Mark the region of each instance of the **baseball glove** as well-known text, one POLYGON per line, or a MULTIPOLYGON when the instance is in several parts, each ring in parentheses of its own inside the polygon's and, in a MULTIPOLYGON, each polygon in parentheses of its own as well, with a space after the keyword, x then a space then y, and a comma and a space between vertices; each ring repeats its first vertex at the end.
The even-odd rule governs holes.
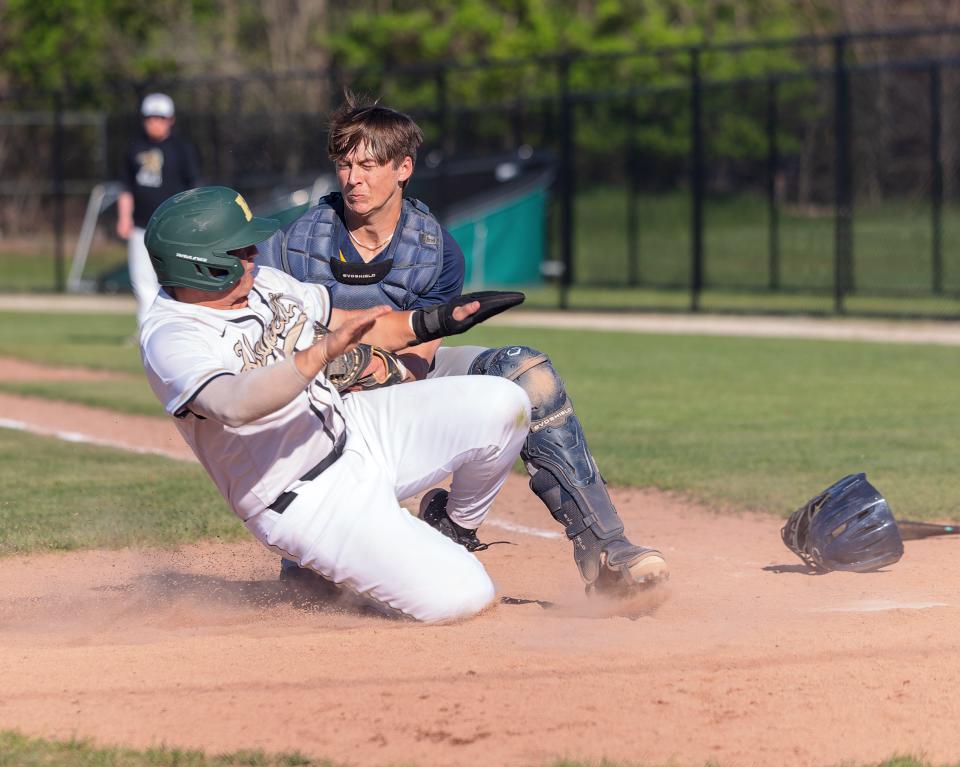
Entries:
POLYGON ((792 514, 781 531, 783 543, 808 565, 822 572, 841 570, 860 572, 875 570, 897 562, 903 554, 903 545, 896 521, 884 497, 868 482, 864 473, 847 475, 810 500, 792 514))
POLYGON ((397 355, 381 348, 361 343, 352 350, 332 360, 325 368, 325 375, 339 392, 375 389, 400 383, 404 380, 407 370, 397 355), (379 375, 370 370, 371 366, 377 359, 381 362, 383 369, 379 375))
MULTIPOLYGON (((400 383, 406 378, 407 370, 397 355, 379 347, 361 343, 351 350, 330 361, 324 369, 324 374, 339 392, 375 389, 400 383), (382 363, 383 372, 378 375, 370 368, 376 359, 382 363)), ((330 331, 320 322, 314 322, 314 344, 330 331)))

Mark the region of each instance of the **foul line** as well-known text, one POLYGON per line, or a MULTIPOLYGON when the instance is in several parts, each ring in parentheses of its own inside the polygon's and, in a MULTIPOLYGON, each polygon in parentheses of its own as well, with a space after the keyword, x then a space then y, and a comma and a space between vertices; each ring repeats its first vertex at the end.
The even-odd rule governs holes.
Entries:
MULTIPOLYGON (((142 448, 118 441, 98 438, 78 432, 60 430, 43 427, 17 420, 0 418, 0 428, 25 432, 54 438, 69 442, 123 450, 139 454, 155 455, 183 462, 196 462, 195 458, 157 448, 142 448)), ((565 537, 562 533, 532 527, 492 518, 485 520, 485 526, 499 528, 509 531, 541 538, 553 539, 565 537)))
POLYGON ((156 455, 184 462, 195 462, 195 458, 157 448, 146 448, 134 446, 123 442, 98 438, 78 432, 66 431, 43 427, 17 420, 0 418, 0 427, 39 435, 53 437, 67 442, 87 444, 123 450, 140 454, 156 455))
POLYGON ((500 528, 508 531, 515 532, 541 538, 556 539, 566 537, 563 533, 555 531, 544 530, 510 522, 496 519, 488 519, 485 523, 486 525, 500 528))

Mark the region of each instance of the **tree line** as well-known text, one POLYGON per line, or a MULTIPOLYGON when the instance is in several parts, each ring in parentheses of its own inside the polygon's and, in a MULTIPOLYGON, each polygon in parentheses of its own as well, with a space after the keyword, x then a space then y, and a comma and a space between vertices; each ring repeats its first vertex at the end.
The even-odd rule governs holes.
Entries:
POLYGON ((93 104, 100 103, 112 82, 199 76, 235 76, 253 72, 285 72, 293 70, 385 68, 428 62, 515 59, 565 51, 605 53, 720 40, 807 34, 828 29, 844 19, 847 3, 828 0, 453 0, 158 0, 150 3, 125 0, 0 0, 0 88, 37 92, 66 88, 93 104))
MULTIPOLYGON (((0 112, 51 109, 51 94, 63 92, 65 108, 107 114, 107 164, 115 161, 117 142, 136 125, 136 94, 152 87, 171 88, 183 115, 182 125, 203 148, 207 173, 234 182, 239 171, 249 176, 309 172, 325 163, 319 120, 348 86, 415 114, 424 126, 429 145, 449 152, 505 150, 518 142, 547 146, 557 139, 559 78, 567 76, 566 88, 583 97, 577 106, 574 144, 579 165, 596 169, 597 181, 619 180, 630 170, 617 159, 631 145, 644 180, 652 185, 683 183, 691 152, 690 59, 683 46, 831 34, 840 31, 960 24, 960 3, 913 0, 255 0, 0 0, 0 112), (561 53, 585 56, 565 72, 541 59, 561 53), (454 64, 443 84, 429 65, 454 64), (651 93, 630 98, 615 95, 635 87, 651 93), (666 48, 678 52, 653 56, 626 55, 666 48)), ((779 91, 779 150, 788 181, 786 196, 805 203, 830 198, 833 84, 811 79, 784 84, 779 91)), ((858 175, 880 190, 913 182, 918 164, 883 163, 886 152, 921 158, 925 150, 926 92, 921 76, 879 77, 856 85, 851 97, 899 118, 878 122, 855 147, 868 171, 858 175)), ((704 93, 704 119, 714 188, 763 179, 769 137, 766 131, 767 90, 759 84, 738 92, 715 90, 704 93)), ((830 45, 813 48, 757 48, 731 54, 704 54, 699 63, 707 80, 734 81, 832 66, 830 45)), ((54 166, 53 126, 0 128, 0 175, 11 181, 28 180, 54 166)), ((68 127, 67 178, 89 178, 97 131, 68 127)), ((948 55, 957 46, 956 38, 898 41, 896 55, 948 55)), ((953 136, 960 117, 952 99, 944 98, 944 136, 953 136)), ((887 56, 883 43, 850 47, 851 59, 887 56)), ((957 77, 946 72, 943 91, 948 97, 957 77)), ((952 168, 956 152, 945 142, 944 159, 952 168)))

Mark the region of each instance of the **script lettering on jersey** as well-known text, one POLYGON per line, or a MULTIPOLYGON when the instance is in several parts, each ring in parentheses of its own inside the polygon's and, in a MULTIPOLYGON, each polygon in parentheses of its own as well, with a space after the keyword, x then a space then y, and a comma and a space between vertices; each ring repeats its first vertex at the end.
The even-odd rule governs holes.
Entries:
POLYGON ((307 317, 299 307, 292 303, 286 305, 281 299, 283 294, 272 292, 269 296, 269 304, 273 313, 273 318, 267 326, 259 341, 252 345, 246 337, 237 342, 234 347, 235 354, 243 360, 242 371, 263 367, 271 357, 285 358, 292 354, 307 322, 307 317), (280 354, 275 354, 279 346, 280 354))

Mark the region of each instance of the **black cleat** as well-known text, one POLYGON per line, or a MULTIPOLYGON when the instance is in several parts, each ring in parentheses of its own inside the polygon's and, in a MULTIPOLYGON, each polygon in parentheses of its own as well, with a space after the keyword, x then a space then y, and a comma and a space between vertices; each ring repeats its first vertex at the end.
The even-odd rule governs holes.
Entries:
POLYGON ((586 587, 587 592, 613 596, 625 596, 639 589, 645 589, 669 579, 669 570, 662 553, 655 549, 633 545, 624 537, 620 536, 605 543, 601 548, 599 574, 596 580, 586 587))
POLYGON ((461 526, 454 522, 446 513, 446 507, 449 495, 448 491, 442 488, 435 488, 424 495, 421 501, 418 514, 419 518, 444 535, 472 552, 486 550, 490 544, 486 544, 479 541, 475 531, 461 526))

